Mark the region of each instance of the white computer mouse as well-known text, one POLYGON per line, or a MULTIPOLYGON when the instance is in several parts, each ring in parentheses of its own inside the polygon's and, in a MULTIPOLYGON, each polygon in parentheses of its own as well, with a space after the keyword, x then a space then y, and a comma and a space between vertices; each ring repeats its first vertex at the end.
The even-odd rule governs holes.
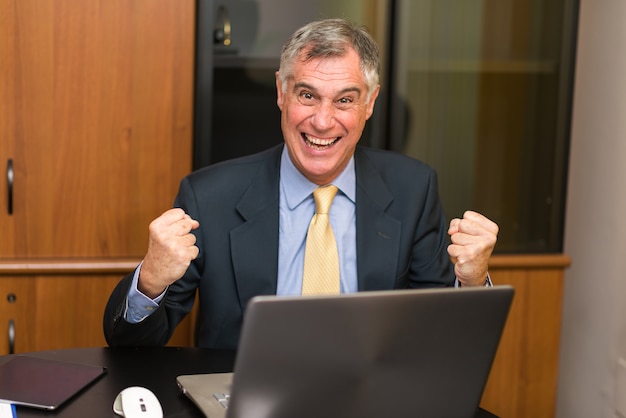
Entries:
POLYGON ((125 389, 120 392, 115 399, 113 406, 113 411, 117 414, 126 418, 163 418, 163 411, 160 402, 152 391, 144 387, 134 386, 125 389))

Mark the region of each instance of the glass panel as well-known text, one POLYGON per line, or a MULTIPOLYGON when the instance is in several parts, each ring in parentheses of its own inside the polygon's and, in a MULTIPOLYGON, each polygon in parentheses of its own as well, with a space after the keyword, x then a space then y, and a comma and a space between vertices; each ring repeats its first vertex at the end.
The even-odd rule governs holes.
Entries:
POLYGON ((465 209, 477 210, 497 222, 501 228, 496 252, 561 252, 567 144, 570 104, 575 12, 574 2, 569 0, 406 0, 398 2, 396 13, 397 47, 393 83, 396 96, 392 102, 391 123, 391 148, 423 160, 437 169, 444 208, 449 217, 461 216, 465 209))

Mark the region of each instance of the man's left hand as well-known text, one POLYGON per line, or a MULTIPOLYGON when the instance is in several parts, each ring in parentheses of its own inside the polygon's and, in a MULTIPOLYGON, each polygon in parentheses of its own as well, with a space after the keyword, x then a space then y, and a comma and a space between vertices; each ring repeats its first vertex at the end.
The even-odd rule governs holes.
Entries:
POLYGON ((454 265, 455 274, 461 286, 483 286, 487 279, 489 260, 496 243, 499 229, 498 225, 479 213, 471 211, 466 211, 462 219, 456 218, 451 220, 448 232, 451 238, 452 244, 448 246, 448 252, 454 265))

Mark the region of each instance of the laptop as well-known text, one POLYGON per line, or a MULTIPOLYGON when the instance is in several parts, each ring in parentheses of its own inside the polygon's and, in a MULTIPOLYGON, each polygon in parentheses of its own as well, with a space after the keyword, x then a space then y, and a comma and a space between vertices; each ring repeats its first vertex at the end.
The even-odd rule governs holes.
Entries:
POLYGON ((488 288, 456 288, 362 292, 332 296, 259 296, 252 299, 245 314, 240 343, 233 373, 185 375, 177 377, 178 387, 210 418, 327 418, 412 417, 471 418, 476 414, 508 314, 514 293, 513 287, 505 285, 488 288))
POLYGON ((55 410, 107 372, 106 368, 100 366, 69 362, 46 359, 24 355, 11 355, 7 361, 0 364, 0 402, 48 410, 55 410))

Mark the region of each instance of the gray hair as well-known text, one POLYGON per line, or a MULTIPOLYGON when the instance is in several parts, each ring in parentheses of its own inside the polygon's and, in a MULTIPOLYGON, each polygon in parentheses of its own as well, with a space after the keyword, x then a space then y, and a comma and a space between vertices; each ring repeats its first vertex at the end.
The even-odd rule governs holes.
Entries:
POLYGON ((305 51, 305 55, 302 59, 303 63, 315 58, 341 57, 347 52, 347 48, 352 47, 360 57, 360 67, 368 87, 367 103, 379 83, 379 72, 380 62, 378 45, 364 27, 358 26, 344 19, 326 19, 310 23, 297 30, 287 41, 282 50, 279 72, 279 78, 282 85, 283 93, 286 93, 287 79, 293 75, 294 64, 301 52, 305 51))

